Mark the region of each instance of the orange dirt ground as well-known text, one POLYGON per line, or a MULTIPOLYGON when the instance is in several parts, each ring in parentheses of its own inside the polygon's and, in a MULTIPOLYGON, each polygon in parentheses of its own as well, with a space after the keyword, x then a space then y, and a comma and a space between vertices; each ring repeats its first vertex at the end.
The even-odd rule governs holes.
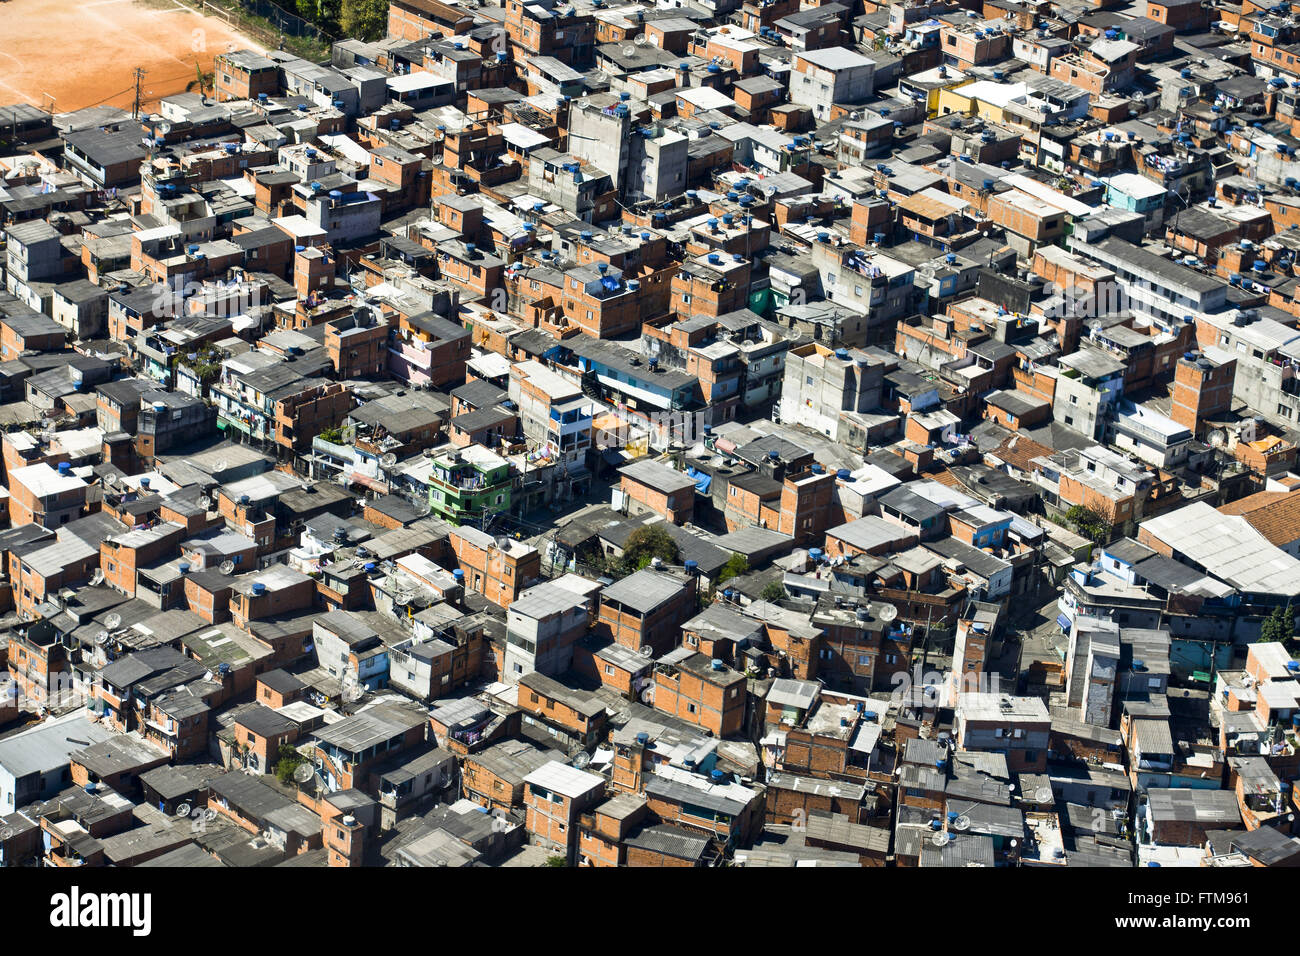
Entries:
POLYGON ((187 84, 195 79, 196 61, 207 73, 216 55, 232 49, 253 48, 261 51, 264 47, 237 33, 218 16, 203 16, 166 0, 86 0, 0 0, 0 104, 23 102, 61 113, 102 104, 130 109, 134 96, 134 67, 142 67, 147 71, 141 84, 143 104, 153 106, 162 97, 184 91, 187 84))

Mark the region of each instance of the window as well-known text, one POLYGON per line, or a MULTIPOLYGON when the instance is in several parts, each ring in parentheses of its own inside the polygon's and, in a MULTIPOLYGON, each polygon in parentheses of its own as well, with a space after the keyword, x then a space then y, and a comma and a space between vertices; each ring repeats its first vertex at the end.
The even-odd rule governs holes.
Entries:
POLYGON ((615 668, 611 665, 605 665, 604 671, 607 676, 613 676, 615 673, 615 668))
POLYGON ((687 703, 687 709, 688 713, 693 714, 697 713, 697 708, 696 704, 692 703, 687 703))

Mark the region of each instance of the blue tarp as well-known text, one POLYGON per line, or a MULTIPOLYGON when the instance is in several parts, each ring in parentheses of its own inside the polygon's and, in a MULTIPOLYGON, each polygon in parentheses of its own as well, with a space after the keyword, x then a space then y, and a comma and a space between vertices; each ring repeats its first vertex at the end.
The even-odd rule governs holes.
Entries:
POLYGON ((704 494, 708 493, 711 482, 711 475, 702 472, 698 472, 693 468, 688 468, 685 474, 696 482, 696 487, 698 492, 704 494))
POLYGON ((1069 631, 1071 627, 1071 623, 1069 619, 1065 614, 1060 614, 1057 619, 1057 622, 1063 631, 1069 631))

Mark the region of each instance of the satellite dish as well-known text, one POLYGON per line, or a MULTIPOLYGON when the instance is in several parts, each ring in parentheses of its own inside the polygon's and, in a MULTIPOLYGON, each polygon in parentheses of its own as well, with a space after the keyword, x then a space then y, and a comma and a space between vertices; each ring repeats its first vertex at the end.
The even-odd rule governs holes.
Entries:
POLYGON ((891 622, 898 617, 898 609, 892 605, 885 605, 880 608, 879 615, 880 619, 885 622, 891 622))
POLYGON ((361 699, 364 695, 364 691, 357 685, 353 684, 344 688, 342 695, 344 700, 349 703, 353 703, 361 699))
POLYGON ((653 647, 649 645, 641 645, 638 650, 639 654, 644 657, 649 658, 653 657, 654 653, 653 647))
POLYGON ((102 646, 107 642, 110 636, 108 630, 100 630, 95 636, 95 644, 102 646))
POLYGON ((1226 443, 1226 435, 1224 431, 1216 429, 1208 433, 1206 441, 1209 446, 1216 449, 1222 448, 1226 443))
POLYGON ((90 579, 89 583, 92 587, 97 586, 103 582, 105 577, 104 573, 102 569, 96 569, 90 579))
POLYGON ((1045 786, 1037 789, 1035 793, 1036 800, 1041 803, 1051 802, 1053 794, 1050 786, 1045 786))
POLYGON ((971 825, 971 821, 969 817, 965 815, 960 815, 952 821, 951 828, 959 832, 963 832, 969 829, 971 825))
POLYGON ((945 846, 950 842, 951 838, 950 834, 941 831, 935 833, 931 838, 931 843, 936 847, 941 848, 945 846))
POLYGON ((393 453, 385 453, 380 459, 380 464, 385 468, 391 468, 397 463, 398 459, 397 455, 393 453))
POLYGON ((104 619, 104 624, 107 629, 111 631, 121 626, 122 622, 121 614, 114 612, 107 615, 104 619))
POLYGON ((235 567, 233 560, 226 560, 221 563, 218 570, 223 574, 228 575, 233 574, 235 567))
POLYGON ((206 821, 210 822, 215 820, 217 816, 217 813, 214 809, 208 808, 203 811, 203 817, 206 821))
POLYGON ((176 807, 175 815, 179 817, 189 817, 192 809, 191 805, 187 802, 183 802, 176 807))
POLYGON ((229 461, 223 457, 215 463, 215 471, 220 472, 225 471, 229 466, 229 461))
POLYGON ((575 756, 572 762, 573 767, 580 770, 585 768, 590 764, 591 756, 587 752, 582 751, 575 756))
POLYGON ((107 472, 102 478, 102 484, 106 487, 111 488, 115 487, 121 477, 116 472, 107 472))
POLYGON ((305 783, 310 781, 314 774, 314 767, 309 763, 301 763, 295 770, 293 775, 295 780, 300 783, 305 783))

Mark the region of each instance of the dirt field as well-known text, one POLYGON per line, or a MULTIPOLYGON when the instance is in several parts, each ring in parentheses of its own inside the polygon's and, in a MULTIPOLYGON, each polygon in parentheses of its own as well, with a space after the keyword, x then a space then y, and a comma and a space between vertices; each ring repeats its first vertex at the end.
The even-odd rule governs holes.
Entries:
POLYGON ((104 103, 129 109, 134 96, 134 67, 145 68, 141 97, 148 106, 162 97, 180 92, 195 78, 195 60, 208 72, 215 56, 230 49, 251 48, 262 50, 262 46, 236 33, 218 16, 204 17, 167 0, 0 0, 0 103, 25 102, 56 112, 66 112, 104 103))

